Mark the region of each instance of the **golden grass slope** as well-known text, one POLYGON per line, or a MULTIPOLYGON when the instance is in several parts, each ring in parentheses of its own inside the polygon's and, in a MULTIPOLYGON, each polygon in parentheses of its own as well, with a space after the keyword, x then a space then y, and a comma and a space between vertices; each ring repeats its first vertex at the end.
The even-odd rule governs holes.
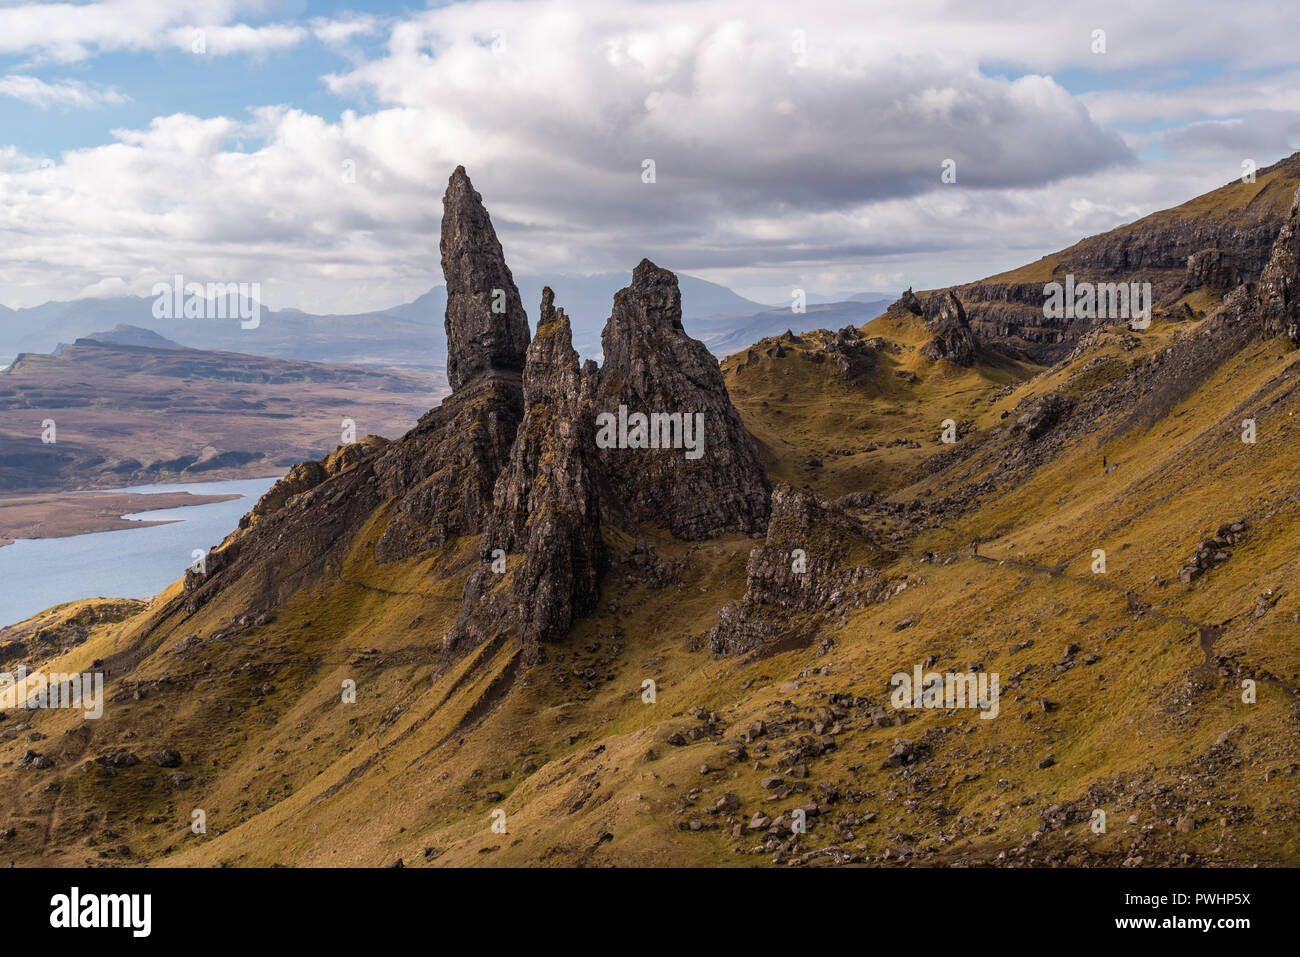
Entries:
MULTIPOLYGON (((173 603, 179 584, 124 622, 93 627, 84 641, 40 665, 54 671, 88 670, 97 658, 111 668, 105 717, 87 722, 79 713, 11 711, 0 724, 0 835, 18 865, 566 865, 747 865, 771 863, 1300 863, 1296 773, 1300 544, 1296 354, 1275 341, 1249 346, 1148 430, 1083 435, 1019 481, 981 496, 975 508, 918 531, 886 575, 907 585, 885 602, 850 613, 825 654, 813 646, 768 657, 714 660, 704 643, 722 605, 743 595, 750 539, 735 536, 693 545, 643 531, 673 574, 659 589, 624 562, 632 540, 607 532, 613 560, 598 609, 533 668, 520 665, 517 648, 488 644, 448 664, 439 643, 454 618, 477 543, 467 538, 421 560, 376 566, 371 551, 390 516, 382 510, 349 546, 338 573, 321 575, 261 624, 244 619, 257 583, 243 579, 189 618, 173 603), (974 710, 908 712, 902 725, 889 707, 890 675, 928 661, 935 671, 996 671, 1003 681, 999 718, 983 721, 974 710), (1203 536, 1242 516, 1252 531, 1223 566, 1185 587, 1175 573, 1203 536), (808 833, 765 842, 769 827, 749 828, 755 813, 778 819, 798 806, 810 810, 808 833), (906 767, 882 767, 899 737, 924 753, 906 767), (181 752, 181 767, 160 769, 146 755, 164 747, 181 752), (1240 442, 1239 421, 1257 418, 1258 443, 1240 442), (1221 626, 1208 660, 1198 624, 1221 626), (1256 703, 1242 702, 1242 680, 1258 680, 1256 703), (50 756, 53 768, 32 768, 28 750, 50 756), (1092 571, 1096 548, 1106 550, 1106 572, 1092 571), (1093 832, 1094 811, 1106 812, 1106 832, 1093 832), (193 832, 194 811, 205 812, 206 833, 193 832), (120 748, 142 760, 114 766, 120 748), (964 546, 981 537, 981 561, 964 546)), ((938 499, 997 471, 1012 438, 1002 413, 1047 391, 1093 391, 1191 327, 1158 325, 1138 339, 1109 333, 1063 367, 956 367, 917 355, 925 330, 895 312, 866 327, 890 343, 878 373, 853 383, 804 356, 819 334, 744 369, 728 359, 728 386, 774 477, 831 495, 872 490, 895 502, 938 499), (963 454, 946 469, 927 475, 943 417, 965 422, 963 454)), ((76 605, 44 613, 41 628, 80 612, 76 605)))

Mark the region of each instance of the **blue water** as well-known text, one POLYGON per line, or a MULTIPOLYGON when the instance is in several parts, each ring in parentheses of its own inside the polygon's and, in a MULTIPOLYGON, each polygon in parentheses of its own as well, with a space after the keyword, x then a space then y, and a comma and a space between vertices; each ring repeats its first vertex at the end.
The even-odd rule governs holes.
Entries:
POLYGON ((144 485, 106 491, 153 493, 187 491, 197 494, 240 494, 241 498, 224 502, 130 513, 124 518, 152 521, 167 521, 171 523, 52 539, 20 540, 0 548, 0 626, 15 623, 56 604, 91 597, 148 597, 161 591, 184 574, 195 549, 209 549, 219 544, 277 479, 276 478, 179 484, 144 485))

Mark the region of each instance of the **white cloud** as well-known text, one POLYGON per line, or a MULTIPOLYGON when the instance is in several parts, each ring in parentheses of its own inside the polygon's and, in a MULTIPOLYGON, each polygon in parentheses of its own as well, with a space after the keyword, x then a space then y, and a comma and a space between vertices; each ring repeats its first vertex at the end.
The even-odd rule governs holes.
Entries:
POLYGON ((207 52, 216 55, 243 52, 266 52, 294 45, 309 36, 304 28, 274 23, 255 27, 233 21, 240 15, 261 15, 279 7, 268 0, 189 0, 183 4, 165 0, 100 0, 86 3, 52 2, 18 3, 0 7, 0 54, 16 54, 64 62, 82 61, 100 53, 192 47, 196 28, 207 33, 207 52))
POLYGON ((101 89, 76 81, 59 81, 48 83, 36 77, 17 74, 8 74, 0 78, 0 96, 10 97, 44 109, 53 107, 87 109, 127 102, 129 98, 110 87, 101 89))
MULTIPOLYGON (((328 89, 367 108, 332 121, 287 107, 257 107, 245 118, 174 115, 115 133, 112 143, 66 152, 52 172, 0 151, 0 190, 7 198, 0 243, 23 252, 0 265, 1 300, 36 302, 115 278, 143 294, 161 274, 261 282, 267 304, 338 313, 391 304, 438 282, 438 228, 445 177, 462 162, 483 194, 516 273, 627 270, 643 256, 745 289, 838 289, 936 285, 981 278, 1231 180, 1247 146, 1261 165, 1274 161, 1299 134, 1292 69, 1230 78, 1186 76, 1185 63, 1236 59, 1239 26, 1208 27, 1195 8, 1117 3, 1053 7, 1025 21, 1014 4, 979 9, 924 0, 810 2, 788 7, 723 0, 669 3, 469 0, 382 23, 366 15, 307 21, 319 42, 349 50, 350 67, 322 80, 328 89), (1074 95, 1048 74, 1085 70, 1150 71, 1185 85, 1145 94, 1123 79, 1104 92, 1074 95), (352 50, 353 40, 387 30, 383 53, 368 59, 352 50), (1149 124, 1167 114, 1185 127, 1118 133, 1106 123, 1149 124), (1089 53, 1092 28, 1107 29, 1108 53, 1089 53), (944 159, 956 160, 957 184, 939 182, 944 159), (656 161, 656 183, 641 182, 646 158, 656 161), (1172 158, 1136 160, 1170 145, 1172 158)), ((21 42, 24 51, 148 48, 182 42, 191 22, 229 25, 208 37, 209 51, 273 49, 297 41, 299 27, 243 29, 233 20, 259 5, 229 1, 186 5, 184 15, 139 0, 129 5, 155 27, 149 39, 91 24, 36 42, 31 31, 0 31, 0 44, 21 42)), ((1251 26, 1260 70, 1286 62, 1294 31, 1265 10, 1251 26)))
POLYGON ((333 47, 345 46, 359 36, 370 36, 378 32, 379 21, 371 15, 361 14, 338 19, 314 18, 310 21, 311 33, 321 42, 333 47))
POLYGON ((91 299, 110 298, 128 295, 132 292, 130 288, 120 277, 108 277, 88 286, 84 287, 77 293, 75 298, 86 298, 91 299))

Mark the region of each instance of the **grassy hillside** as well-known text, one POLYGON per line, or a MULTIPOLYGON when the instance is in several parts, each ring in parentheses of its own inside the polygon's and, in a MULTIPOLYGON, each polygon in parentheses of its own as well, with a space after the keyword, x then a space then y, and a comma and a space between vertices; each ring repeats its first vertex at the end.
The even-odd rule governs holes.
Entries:
MULTIPOLYGON (((870 490, 879 500, 852 510, 862 524, 897 543, 888 598, 848 612, 808 646, 777 654, 716 660, 705 642, 722 606, 744 595, 750 539, 737 536, 690 544, 644 528, 653 561, 637 560, 631 537, 606 532, 613 561, 597 610, 533 667, 521 664, 517 648, 486 643, 461 659, 444 660, 438 642, 454 621, 477 539, 458 539, 418 560, 376 565, 373 550, 391 514, 384 509, 345 547, 339 567, 320 571, 268 620, 247 617, 259 583, 246 577, 189 616, 174 588, 121 622, 97 625, 44 666, 69 672, 112 661, 105 717, 10 711, 0 725, 1 824, 10 858, 27 865, 440 865, 973 863, 1294 864, 1300 861, 1297 718, 1300 524, 1296 458, 1296 354, 1281 340, 1249 343, 1177 395, 1142 393, 1127 383, 1148 377, 1144 363, 1196 333, 1199 323, 1158 324, 1141 336, 1110 330, 1059 367, 984 361, 967 370, 918 355, 926 333, 912 317, 892 311, 863 330, 884 340, 877 368, 853 380, 810 357, 830 334, 765 341, 726 362, 728 387, 774 478, 832 495, 870 490), (998 718, 984 721, 976 710, 896 711, 889 706, 891 674, 925 668, 998 673, 1003 686, 998 718), (1222 564, 1186 585, 1177 574, 1201 540, 1240 518, 1250 529, 1222 564), (1067 420, 1031 443, 1012 426, 1049 392, 1079 403, 1067 420), (955 447, 936 441, 944 417, 963 424, 955 447), (147 754, 170 747, 181 754, 180 766, 162 769, 147 754), (1241 418, 1257 419, 1257 444, 1240 442, 1241 418), (808 833, 789 834, 795 808, 805 811, 808 833), (1241 700, 1245 678, 1258 681, 1256 703, 1241 700), (207 833, 191 832, 193 810, 206 812, 207 833), (1106 550, 1106 571, 1094 571, 1094 549, 1106 550), (1096 810, 1106 812, 1104 834, 1090 828, 1096 810), (355 681, 356 703, 344 703, 344 682, 355 681), (51 767, 35 767, 29 750, 51 758, 51 767)), ((83 611, 57 608, 26 627, 52 628, 83 611)))

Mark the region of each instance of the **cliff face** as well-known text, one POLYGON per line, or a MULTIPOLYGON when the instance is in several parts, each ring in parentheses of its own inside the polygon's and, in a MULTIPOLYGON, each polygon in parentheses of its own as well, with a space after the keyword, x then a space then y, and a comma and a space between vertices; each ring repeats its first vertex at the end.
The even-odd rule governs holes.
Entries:
MULTIPOLYGON (((1100 235, 1089 237, 1066 249, 1011 272, 955 287, 976 338, 1020 351, 1043 363, 1052 363, 1068 355, 1081 337, 1103 323, 1123 323, 1123 318, 1045 317, 1043 285, 1073 276, 1077 282, 1151 283, 1152 305, 1175 318, 1191 317, 1189 311, 1172 309, 1183 296, 1205 292, 1211 306, 1240 285, 1263 280, 1263 272, 1274 252, 1279 229, 1287 220, 1292 196, 1300 184, 1300 153, 1257 172, 1256 182, 1233 182, 1178 207, 1153 214, 1100 235)), ((925 303, 948 291, 931 292, 925 303)))
POLYGON ((1258 287, 1259 315, 1264 333, 1270 335, 1286 335, 1293 344, 1300 345, 1300 189, 1297 189, 1288 216, 1273 245, 1268 263, 1262 273, 1258 287))
POLYGON ((458 622, 445 641, 450 649, 464 642, 475 644, 504 631, 517 631, 529 658, 536 657, 538 643, 562 639, 575 618, 591 611, 599 597, 600 581, 607 562, 601 537, 593 423, 589 411, 590 385, 582 378, 567 316, 553 305, 553 292, 545 288, 536 336, 529 347, 523 377, 525 412, 507 463, 496 481, 493 504, 480 545, 481 563, 468 580, 458 622))
POLYGON ((679 538, 699 539, 726 531, 759 532, 766 526, 770 488, 754 439, 746 430, 728 396, 719 364, 702 343, 689 337, 682 326, 680 293, 675 275, 644 260, 635 268, 632 284, 616 294, 613 311, 601 336, 605 361, 599 373, 593 410, 607 428, 597 433, 602 474, 615 494, 604 509, 609 520, 634 525, 645 523, 663 525, 679 538))

